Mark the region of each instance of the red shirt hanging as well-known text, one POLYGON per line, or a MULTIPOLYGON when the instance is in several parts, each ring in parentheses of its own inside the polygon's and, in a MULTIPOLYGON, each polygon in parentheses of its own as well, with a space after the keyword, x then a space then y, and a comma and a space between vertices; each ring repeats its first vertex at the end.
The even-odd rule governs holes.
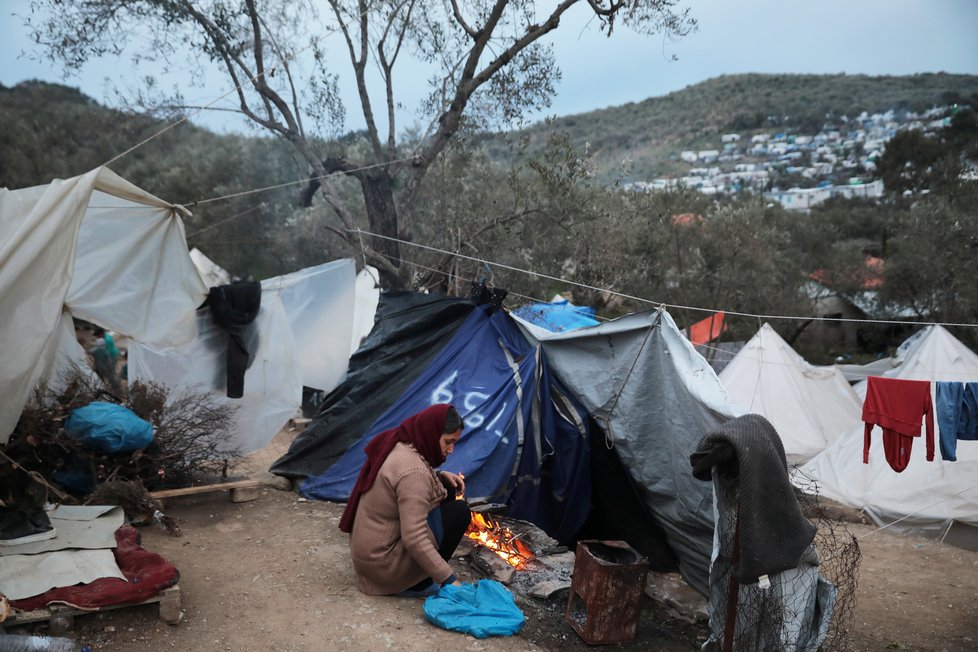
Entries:
POLYGON ((863 463, 868 463, 871 435, 874 425, 879 425, 883 431, 883 446, 887 461, 894 471, 901 472, 907 467, 914 438, 921 435, 921 418, 925 417, 927 461, 934 461, 934 423, 929 381, 902 380, 870 376, 868 380, 868 386, 861 419, 865 422, 863 463))

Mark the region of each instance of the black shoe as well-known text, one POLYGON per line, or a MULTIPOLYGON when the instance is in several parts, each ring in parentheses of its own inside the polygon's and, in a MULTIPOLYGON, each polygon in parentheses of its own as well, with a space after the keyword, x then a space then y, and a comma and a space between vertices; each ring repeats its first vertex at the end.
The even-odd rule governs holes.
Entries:
POLYGON ((19 511, 0 513, 0 546, 13 546, 41 541, 53 538, 58 534, 51 524, 47 514, 44 510, 38 510, 29 514, 19 511))

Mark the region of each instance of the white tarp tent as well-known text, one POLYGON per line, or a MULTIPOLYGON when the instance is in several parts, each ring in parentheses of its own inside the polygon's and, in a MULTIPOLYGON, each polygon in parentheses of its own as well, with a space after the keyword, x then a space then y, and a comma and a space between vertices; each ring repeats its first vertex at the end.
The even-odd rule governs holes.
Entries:
POLYGON ((816 367, 805 360, 766 322, 719 374, 719 378, 733 400, 750 412, 762 415, 768 419, 781 437, 789 465, 802 463, 816 455, 859 422, 862 403, 840 371, 833 367, 816 367))
MULTIPOLYGON (((288 419, 296 415, 301 403, 303 386, 330 392, 346 378, 357 310, 357 277, 354 260, 342 259, 262 281, 261 309, 252 326, 246 332, 252 359, 245 376, 243 397, 229 400, 226 395, 225 363, 227 352, 227 333, 214 324, 207 307, 197 312, 198 338, 182 346, 166 348, 136 344, 129 349, 129 379, 155 381, 173 388, 205 390, 215 403, 235 408, 231 436, 221 446, 246 454, 266 446, 288 419)), ((378 292, 371 284, 369 291, 364 287, 362 318, 373 322, 369 294, 378 292)))
POLYGON ((7 442, 35 385, 49 378, 61 360, 82 360, 85 356, 74 336, 72 317, 87 320, 138 341, 167 345, 177 345, 194 337, 194 311, 206 296, 206 289, 188 253, 179 207, 160 200, 126 181, 105 167, 83 175, 37 187, 16 190, 0 189, 0 325, 0 337, 4 343, 0 368, 0 443, 7 442))
MULTIPOLYGON (((840 502, 863 509, 880 525, 911 515, 895 527, 939 535, 956 520, 978 527, 978 441, 958 441, 956 462, 943 462, 937 444, 934 462, 926 462, 924 437, 914 443, 908 467, 901 473, 894 472, 885 461, 880 428, 874 428, 868 464, 863 464, 863 427, 861 421, 834 444, 801 468, 801 472, 817 481, 821 494, 840 502)), ((930 326, 910 339, 902 352, 903 363, 882 375, 887 377, 911 380, 978 382, 978 356, 941 326, 930 326)), ((937 423, 935 418, 935 440, 937 436, 937 423)))

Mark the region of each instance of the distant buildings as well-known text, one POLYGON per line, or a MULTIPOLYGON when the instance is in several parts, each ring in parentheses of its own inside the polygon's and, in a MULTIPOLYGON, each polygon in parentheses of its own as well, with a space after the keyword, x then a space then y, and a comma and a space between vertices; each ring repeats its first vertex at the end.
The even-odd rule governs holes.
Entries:
POLYGON ((917 129, 928 131, 942 129, 949 123, 947 107, 935 107, 920 114, 909 112, 861 113, 855 118, 842 117, 814 134, 783 132, 725 133, 720 135, 721 149, 685 150, 680 152, 678 159, 691 167, 685 173, 627 184, 625 188, 637 191, 656 191, 685 187, 710 195, 731 194, 744 191, 763 192, 764 197, 791 210, 805 211, 833 197, 854 197, 875 198, 883 195, 883 186, 881 180, 871 180, 876 172, 878 159, 884 152, 888 141, 900 130, 917 129), (795 187, 810 184, 815 187, 795 187))
POLYGON ((779 190, 763 193, 766 199, 778 202, 788 210, 807 210, 833 197, 840 197, 851 198, 855 197, 870 198, 877 198, 883 195, 883 181, 878 179, 869 183, 853 183, 844 185, 824 186, 813 188, 794 188, 787 190, 779 190))

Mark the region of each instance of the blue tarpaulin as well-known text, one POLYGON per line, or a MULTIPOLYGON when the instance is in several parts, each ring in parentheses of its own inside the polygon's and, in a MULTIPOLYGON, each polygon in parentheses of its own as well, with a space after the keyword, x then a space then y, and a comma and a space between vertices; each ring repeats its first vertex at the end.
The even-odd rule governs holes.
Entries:
POLYGON ((411 386, 336 463, 319 476, 308 478, 300 487, 300 494, 310 498, 332 500, 347 500, 366 457, 363 451, 368 441, 380 432, 395 427, 408 417, 435 403, 452 403, 466 421, 463 434, 443 468, 456 473, 465 473, 467 498, 492 498, 503 492, 516 462, 517 450, 530 414, 530 398, 535 387, 537 363, 534 350, 507 316, 501 313, 490 316, 486 309, 476 309, 458 330, 453 338, 411 386))
POLYGON ((131 410, 121 405, 105 402, 93 402, 72 411, 65 423, 65 432, 83 445, 107 453, 119 453, 135 451, 144 448, 152 442, 154 434, 152 425, 138 416, 131 410))
POLYGON ((502 312, 491 314, 487 307, 476 308, 445 347, 398 400, 371 425, 367 432, 321 475, 310 477, 300 485, 300 493, 307 498, 346 501, 365 460, 364 447, 373 436, 399 424, 406 418, 435 403, 453 403, 466 422, 462 437, 442 468, 465 475, 467 500, 483 499, 511 503, 510 515, 537 523, 552 536, 562 541, 572 536, 585 520, 590 505, 589 448, 586 426, 587 415, 579 405, 558 392, 556 400, 550 375, 540 350, 529 343, 509 316, 502 312), (555 401, 565 415, 556 412, 555 401))
POLYGON ((515 315, 529 322, 555 333, 570 331, 585 327, 597 325, 599 323, 595 318, 595 309, 587 306, 576 306, 565 300, 560 302, 527 304, 520 307, 513 311, 515 315))

